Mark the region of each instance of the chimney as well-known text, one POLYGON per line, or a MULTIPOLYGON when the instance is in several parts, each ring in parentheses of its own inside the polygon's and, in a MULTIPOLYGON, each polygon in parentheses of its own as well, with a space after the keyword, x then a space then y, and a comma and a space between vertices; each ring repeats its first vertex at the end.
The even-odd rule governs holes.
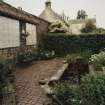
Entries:
POLYGON ((51 1, 49 0, 47 0, 45 3, 46 8, 51 8, 51 1))

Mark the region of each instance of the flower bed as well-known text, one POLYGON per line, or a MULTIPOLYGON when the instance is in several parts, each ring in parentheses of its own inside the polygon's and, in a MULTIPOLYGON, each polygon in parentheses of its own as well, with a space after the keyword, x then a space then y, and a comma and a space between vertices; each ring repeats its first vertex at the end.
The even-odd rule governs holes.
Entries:
POLYGON ((63 105, 105 105, 105 75, 101 75, 103 74, 99 75, 88 75, 82 78, 82 80, 81 84, 77 86, 78 85, 71 85, 68 83, 67 82, 56 85, 56 87, 54 93, 55 95, 59 100, 62 104, 63 105))
MULTIPOLYGON (((0 57, 0 90, 1 98, 5 97, 3 96, 3 92, 4 88, 8 87, 10 83, 12 85, 14 81, 14 75, 12 74, 14 65, 13 59, 11 58, 0 57)), ((6 100, 5 99, 5 101, 6 101, 6 100)), ((2 102, 2 101, 1 100, 1 102, 2 102)))

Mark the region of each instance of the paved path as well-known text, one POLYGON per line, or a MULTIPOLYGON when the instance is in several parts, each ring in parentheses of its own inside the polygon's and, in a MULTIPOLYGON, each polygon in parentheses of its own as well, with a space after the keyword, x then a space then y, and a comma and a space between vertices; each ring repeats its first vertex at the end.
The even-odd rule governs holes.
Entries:
POLYGON ((57 71, 62 65, 63 64, 63 60, 61 59, 56 58, 56 59, 44 61, 38 61, 29 66, 21 68, 18 67, 16 70, 16 90, 17 100, 18 104, 16 105, 46 105, 50 100, 45 94, 43 90, 41 88, 38 83, 38 81, 45 78, 49 78, 54 75, 57 71))

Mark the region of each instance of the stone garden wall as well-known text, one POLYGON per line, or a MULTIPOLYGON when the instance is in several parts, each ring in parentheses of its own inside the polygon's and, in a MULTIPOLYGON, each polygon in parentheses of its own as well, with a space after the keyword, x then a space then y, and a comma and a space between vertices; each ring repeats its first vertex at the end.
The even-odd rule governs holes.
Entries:
MULTIPOLYGON (((36 43, 31 45, 28 45, 24 44, 26 45, 21 45, 21 43, 26 43, 24 41, 26 40, 21 39, 23 38, 19 36, 20 38, 20 46, 12 47, 14 46, 10 47, 0 48, 0 55, 3 55, 8 57, 11 56, 16 56, 16 54, 20 51, 32 51, 30 50, 35 51, 39 50, 38 49, 42 44, 42 40, 44 36, 43 36, 48 30, 49 23, 48 22, 36 17, 37 18, 35 18, 38 23, 36 26, 36 33, 37 35, 36 36, 37 40, 36 38, 36 43)), ((4 31, 6 31, 5 29, 4 31)), ((2 34, 1 32, 0 34, 2 34)))

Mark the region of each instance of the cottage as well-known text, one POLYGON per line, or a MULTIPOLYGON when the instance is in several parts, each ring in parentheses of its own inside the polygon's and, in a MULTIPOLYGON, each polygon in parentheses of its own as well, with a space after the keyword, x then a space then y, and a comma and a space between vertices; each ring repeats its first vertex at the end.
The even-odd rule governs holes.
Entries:
POLYGON ((78 34, 76 35, 81 34, 81 29, 83 29, 88 21, 91 21, 95 26, 96 24, 96 19, 92 18, 94 19, 90 18, 92 19, 74 19, 69 21, 70 26, 69 29, 71 34, 78 34))
POLYGON ((33 50, 33 49, 37 50, 39 45, 41 44, 41 40, 43 37, 42 35, 48 31, 49 22, 48 22, 45 20, 33 15, 22 10, 22 9, 20 6, 18 9, 6 3, 1 1, 0 4, 0 55, 5 55, 7 56, 16 55, 17 52, 23 50, 33 50))
POLYGON ((41 18, 46 20, 47 21, 52 22, 50 23, 57 21, 55 20, 59 20, 63 21, 63 20, 62 16, 57 13, 54 11, 53 10, 51 6, 51 2, 52 1, 48 0, 45 2, 45 8, 39 16, 41 18))
POLYGON ((93 23, 95 26, 96 24, 96 19, 94 18, 88 18, 88 16, 84 10, 79 10, 77 14, 77 18, 75 19, 71 19, 63 13, 64 14, 60 15, 54 11, 53 10, 51 6, 51 2, 52 1, 48 0, 45 2, 45 8, 42 13, 41 13, 39 17, 46 20, 47 21, 49 21, 51 23, 56 22, 56 20, 61 20, 59 21, 65 22, 69 25, 68 30, 69 33, 72 34, 77 34, 75 35, 81 34, 81 29, 83 29, 88 21, 94 22, 93 23))
POLYGON ((79 10, 77 13, 77 18, 75 19, 69 20, 69 24, 70 24, 69 30, 70 30, 72 34, 81 34, 81 29, 83 29, 88 22, 91 21, 95 26, 96 24, 96 19, 94 18, 88 18, 88 16, 84 10, 79 10))

